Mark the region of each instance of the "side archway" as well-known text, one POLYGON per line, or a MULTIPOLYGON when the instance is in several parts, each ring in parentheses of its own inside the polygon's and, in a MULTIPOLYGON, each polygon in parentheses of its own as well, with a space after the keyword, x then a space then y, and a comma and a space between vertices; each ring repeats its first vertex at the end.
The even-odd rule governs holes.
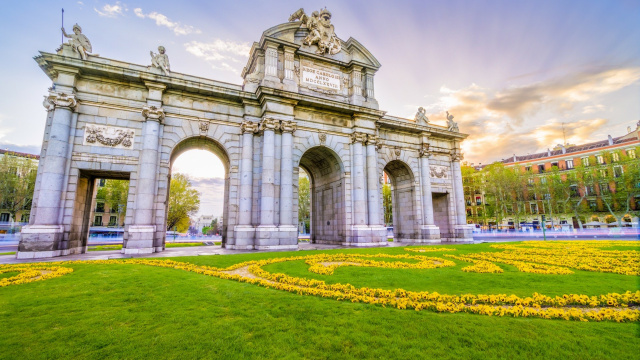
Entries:
POLYGON ((416 198, 415 175, 409 166, 404 162, 400 160, 392 160, 385 165, 384 170, 388 177, 391 187, 391 194, 394 241, 414 241, 420 238, 420 216, 417 210, 419 207, 416 198))

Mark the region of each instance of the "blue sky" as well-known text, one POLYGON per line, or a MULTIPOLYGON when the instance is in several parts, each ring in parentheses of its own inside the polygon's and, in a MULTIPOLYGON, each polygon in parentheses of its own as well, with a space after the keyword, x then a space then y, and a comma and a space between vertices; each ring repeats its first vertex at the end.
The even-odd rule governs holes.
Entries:
POLYGON ((565 123, 567 141, 577 143, 621 135, 640 118, 640 1, 367 1, 93 1, 27 1, 5 2, 2 26, 4 52, 0 73, 5 85, 0 88, 0 147, 38 153, 46 116, 41 104, 50 82, 32 59, 39 50, 53 52, 60 43, 60 9, 65 7, 65 26, 68 32, 77 21, 91 41, 95 52, 104 57, 142 64, 149 64, 149 50, 165 45, 174 71, 240 84, 240 72, 245 64, 251 43, 258 40, 265 29, 286 21, 291 13, 302 6, 308 13, 326 6, 332 13, 336 32, 344 41, 353 36, 370 50, 383 65, 375 77, 376 95, 382 109, 392 115, 412 118, 419 106, 425 107, 432 122, 444 122, 444 110, 448 110, 457 118, 461 131, 471 134, 463 147, 467 161, 486 163, 512 155, 542 151, 562 141, 561 123, 565 123))

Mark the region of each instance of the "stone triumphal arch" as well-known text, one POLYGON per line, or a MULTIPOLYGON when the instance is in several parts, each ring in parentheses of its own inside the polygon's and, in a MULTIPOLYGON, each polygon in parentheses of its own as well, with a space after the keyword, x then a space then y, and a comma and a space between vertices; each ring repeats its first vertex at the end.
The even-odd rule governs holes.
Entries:
POLYGON ((91 55, 91 45, 78 25, 75 36, 55 53, 42 52, 34 59, 53 83, 43 103, 48 113, 29 226, 23 228, 17 257, 22 258, 49 257, 86 252, 96 178, 128 179, 130 183, 126 211, 123 253, 134 254, 150 253, 164 250, 168 193, 172 160, 182 152, 193 148, 206 149, 219 156, 226 168, 224 211, 223 246, 232 249, 297 249, 298 179, 301 167, 311 177, 312 237, 314 242, 355 246, 385 245, 387 232, 383 222, 381 183, 385 170, 390 176, 393 194, 396 239, 412 243, 440 241, 470 241, 471 231, 466 221, 460 165, 460 142, 465 138, 449 114, 447 127, 431 124, 420 108, 414 120, 390 116, 379 109, 374 90, 374 77, 381 65, 363 45, 353 38, 344 41, 335 35, 327 9, 308 15, 300 8, 287 22, 266 30, 252 48, 239 86, 172 71, 164 48, 152 56, 150 67, 91 55))

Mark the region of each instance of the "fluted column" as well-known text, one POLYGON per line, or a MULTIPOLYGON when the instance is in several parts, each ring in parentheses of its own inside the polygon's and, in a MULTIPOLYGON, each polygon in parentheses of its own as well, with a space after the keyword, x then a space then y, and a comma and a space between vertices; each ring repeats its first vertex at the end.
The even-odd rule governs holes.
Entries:
POLYGON ((376 146, 377 140, 377 136, 373 135, 368 135, 367 138, 366 152, 367 160, 367 180, 368 202, 368 220, 369 225, 380 225, 380 203, 379 198, 380 190, 379 179, 377 169, 377 151, 376 146))
POLYGON ((451 155, 452 165, 453 181, 453 185, 455 197, 456 219, 456 225, 466 225, 466 210, 464 200, 464 193, 460 162, 463 157, 460 149, 455 149, 451 155))
POLYGON ((421 172, 421 181, 423 216, 424 225, 434 225, 434 220, 433 203, 432 194, 430 173, 429 156, 431 155, 428 143, 424 143, 422 149, 420 150, 421 172))
POLYGON ((279 121, 275 119, 265 118, 260 123, 259 129, 263 132, 262 170, 261 204, 260 211, 260 226, 274 226, 274 205, 275 187, 274 183, 275 177, 275 169, 274 165, 275 153, 275 143, 274 139, 276 130, 279 129, 279 121))
POLYGON ((253 177, 253 141, 254 135, 258 130, 258 124, 250 121, 245 121, 241 124, 242 138, 242 153, 240 175, 240 189, 239 212, 239 220, 238 224, 246 226, 251 225, 252 211, 253 177))
POLYGON ((365 172, 364 169, 363 143, 368 139, 366 134, 358 132, 354 132, 351 136, 353 160, 353 172, 352 176, 353 182, 353 219, 354 225, 367 225, 366 209, 367 209, 365 172))
POLYGON ((54 108, 54 112, 50 130, 45 156, 41 161, 43 161, 42 167, 39 174, 41 186, 36 200, 37 208, 34 219, 34 225, 55 225, 59 224, 59 213, 62 208, 62 192, 64 191, 65 171, 67 167, 67 159, 69 148, 69 138, 71 129, 72 115, 77 105, 77 102, 74 94, 69 95, 62 93, 50 95, 46 100, 50 108, 54 108))
POLYGON ((165 116, 163 109, 155 106, 144 106, 142 113, 146 120, 143 126, 142 133, 143 138, 139 161, 139 166, 136 189, 136 209, 134 213, 134 225, 153 225, 153 212, 155 197, 155 189, 157 186, 157 167, 160 124, 163 120, 165 116))
POLYGON ((293 162, 292 158, 293 144, 293 134, 296 129, 296 123, 293 121, 281 121, 282 140, 281 149, 282 147, 281 161, 280 196, 280 225, 282 226, 293 225, 293 179, 293 162))

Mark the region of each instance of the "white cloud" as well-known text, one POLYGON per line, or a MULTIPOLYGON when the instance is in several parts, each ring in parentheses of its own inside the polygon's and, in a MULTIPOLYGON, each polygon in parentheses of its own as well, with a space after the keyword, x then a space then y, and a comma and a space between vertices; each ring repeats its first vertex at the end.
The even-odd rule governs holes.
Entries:
MULTIPOLYGON (((93 9, 101 16, 104 17, 109 17, 113 18, 124 15, 124 11, 126 10, 126 6, 121 5, 120 1, 116 1, 116 3, 112 5, 108 4, 104 5, 100 11, 96 8, 93 9)), ((83 3, 79 1, 79 4, 83 5, 83 3)))
POLYGON ((219 39, 215 39, 210 42, 205 42, 193 41, 185 43, 185 47, 188 52, 209 62, 214 69, 229 71, 239 73, 242 68, 244 62, 248 58, 250 47, 249 43, 238 43, 231 41, 226 41, 219 39))
POLYGON ((156 12, 152 12, 147 14, 144 13, 141 8, 135 8, 134 13, 137 17, 142 18, 148 18, 154 20, 157 26, 162 26, 166 27, 170 29, 177 35, 187 35, 193 33, 198 34, 202 32, 190 25, 183 25, 178 22, 174 22, 170 20, 167 16, 156 12))

